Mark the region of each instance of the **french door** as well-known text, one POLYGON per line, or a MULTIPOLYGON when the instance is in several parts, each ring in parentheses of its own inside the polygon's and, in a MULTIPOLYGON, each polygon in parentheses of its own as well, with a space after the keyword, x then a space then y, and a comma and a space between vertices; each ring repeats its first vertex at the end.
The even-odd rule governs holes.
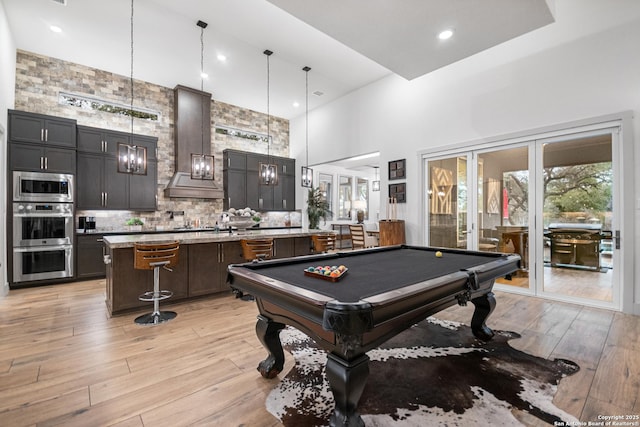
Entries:
POLYGON ((616 213, 618 205, 617 132, 616 127, 496 144, 492 146, 424 158, 424 171, 426 191, 425 206, 425 240, 428 245, 452 248, 513 253, 520 255, 522 262, 519 270, 508 279, 498 279, 496 288, 596 306, 614 308, 620 308, 619 250, 617 238, 620 234, 616 213))

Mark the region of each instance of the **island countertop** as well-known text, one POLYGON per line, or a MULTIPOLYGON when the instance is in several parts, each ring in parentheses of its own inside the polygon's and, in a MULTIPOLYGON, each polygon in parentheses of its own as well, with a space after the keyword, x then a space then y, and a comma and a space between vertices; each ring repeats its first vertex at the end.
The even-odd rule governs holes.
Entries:
POLYGON ((133 247, 135 243, 157 243, 162 242, 177 241, 183 244, 210 243, 220 242, 237 241, 247 238, 261 238, 259 237, 280 238, 307 237, 312 235, 319 234, 331 233, 331 231, 323 230, 298 229, 251 230, 229 233, 225 231, 218 232, 208 231, 185 232, 175 233, 170 232, 146 234, 145 233, 121 235, 108 235, 103 238, 106 246, 112 249, 126 248, 133 247))

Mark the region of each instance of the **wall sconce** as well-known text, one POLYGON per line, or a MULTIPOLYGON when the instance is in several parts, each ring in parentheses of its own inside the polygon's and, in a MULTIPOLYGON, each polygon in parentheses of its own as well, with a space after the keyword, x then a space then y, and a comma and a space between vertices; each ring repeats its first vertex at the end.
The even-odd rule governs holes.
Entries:
POLYGON ((214 180, 214 156, 210 155, 201 154, 197 154, 191 153, 191 179, 214 180))
POLYGON ((313 184, 313 169, 303 166, 301 168, 301 183, 302 187, 312 188, 313 184))
POLYGON ((138 146, 121 143, 118 143, 117 147, 118 157, 118 172, 141 175, 147 175, 147 148, 138 146))

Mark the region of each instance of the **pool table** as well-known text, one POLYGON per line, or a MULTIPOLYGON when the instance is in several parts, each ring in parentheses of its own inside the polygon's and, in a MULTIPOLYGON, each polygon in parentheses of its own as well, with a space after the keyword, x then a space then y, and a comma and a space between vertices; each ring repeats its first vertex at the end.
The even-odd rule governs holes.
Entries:
POLYGON ((357 411, 357 406, 369 373, 367 352, 416 323, 437 312, 455 304, 465 305, 469 300, 475 307, 471 322, 472 331, 477 338, 490 341, 494 333, 485 323, 496 304, 492 289, 495 279, 509 275, 519 269, 520 259, 519 255, 402 245, 232 265, 228 267, 228 283, 238 297, 251 296, 257 303, 259 312, 256 330, 258 337, 268 352, 268 357, 258 365, 258 369, 264 378, 273 378, 283 369, 284 355, 278 333, 288 324, 307 334, 328 353, 326 373, 335 401, 335 409, 330 421, 332 426, 346 426, 365 425, 357 411), (338 281, 332 281, 303 274, 306 267, 320 265, 344 265, 348 270, 338 281))

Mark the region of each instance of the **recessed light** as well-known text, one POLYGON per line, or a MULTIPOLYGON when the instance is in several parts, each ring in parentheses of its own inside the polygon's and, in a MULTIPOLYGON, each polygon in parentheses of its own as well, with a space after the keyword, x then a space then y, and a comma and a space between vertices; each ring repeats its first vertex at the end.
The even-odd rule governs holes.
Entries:
POLYGON ((203 72, 201 74, 201 78, 206 79, 209 77, 207 73, 203 72))
POLYGON ((51 25, 50 28, 51 31, 55 33, 61 33, 62 31, 63 30, 59 27, 54 25, 51 25))
POLYGON ((222 54, 218 54, 217 57, 218 60, 222 62, 224 62, 228 59, 227 58, 226 56, 222 54))
POLYGON ((293 102, 293 107, 298 108, 300 105, 298 102, 293 102))
POLYGON ((450 29, 448 29, 443 31, 438 34, 438 38, 441 40, 446 40, 452 37, 454 32, 450 29))

